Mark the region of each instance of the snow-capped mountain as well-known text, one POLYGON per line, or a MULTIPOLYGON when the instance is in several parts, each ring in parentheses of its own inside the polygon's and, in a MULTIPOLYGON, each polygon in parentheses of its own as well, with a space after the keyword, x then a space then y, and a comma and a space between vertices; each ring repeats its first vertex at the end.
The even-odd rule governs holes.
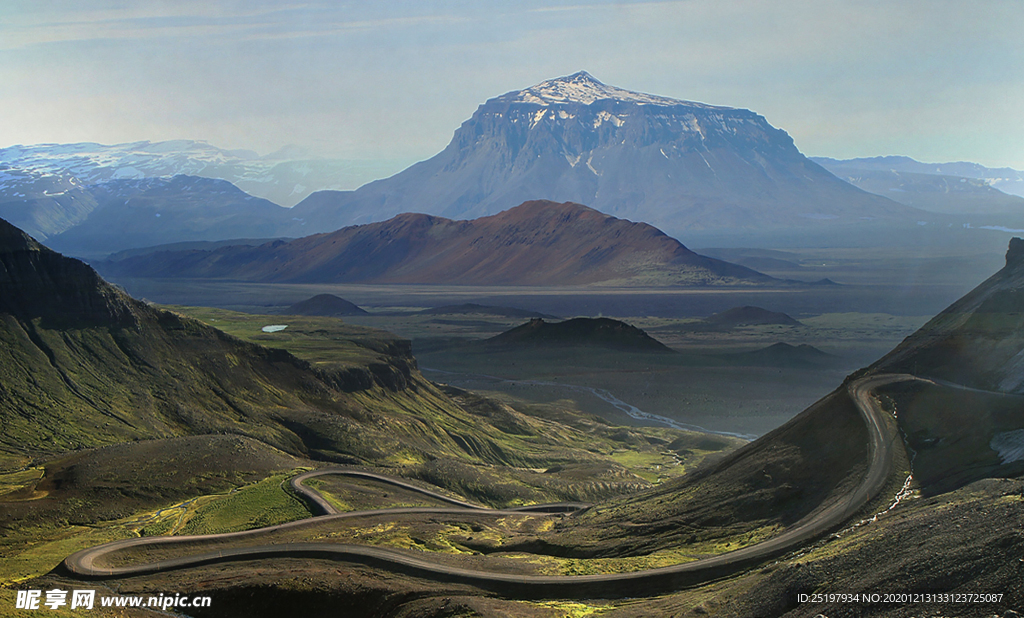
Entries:
POLYGON ((11 168, 0 162, 0 217, 37 238, 43 239, 72 227, 84 221, 96 206, 96 201, 76 177, 69 173, 59 171, 54 173, 11 168))
POLYGON ((609 99, 640 104, 667 106, 685 105, 698 108, 727 110, 732 108, 719 107, 688 101, 682 101, 665 97, 631 91, 601 83, 584 70, 569 76, 546 81, 521 91, 513 91, 491 100, 506 103, 525 103, 546 106, 565 104, 576 104, 589 105, 597 101, 609 99))
POLYGON ((160 142, 145 141, 107 146, 93 143, 59 144, 42 144, 27 146, 14 146, 0 150, 0 164, 36 174, 52 174, 65 173, 73 175, 86 184, 93 184, 112 179, 170 176, 180 174, 200 175, 199 172, 240 165, 247 161, 259 160, 255 152, 243 151, 229 151, 220 149, 204 142, 187 140, 176 140, 160 142))
POLYGON ((48 246, 73 255, 92 259, 122 250, 169 243, 201 240, 208 241, 230 238, 270 238, 290 219, 291 211, 266 200, 249 195, 227 181, 186 175, 133 179, 110 179, 95 184, 83 185, 76 177, 63 174, 49 174, 37 170, 0 170, 0 181, 7 181, 7 194, 0 196, 0 217, 44 241, 48 246))
POLYGON ((292 205, 314 190, 350 185, 348 175, 374 170, 353 168, 356 162, 324 159, 306 159, 292 147, 263 157, 248 151, 221 149, 201 141, 180 140, 106 145, 91 143, 16 146, 0 149, 0 216, 43 242, 72 255, 90 257, 155 243, 277 236, 277 230, 291 223, 290 211, 275 204, 292 205))
POLYGON ((917 216, 914 210, 860 190, 840 180, 802 155, 788 135, 754 112, 629 91, 601 83, 584 71, 487 100, 456 132, 448 146, 437 155, 387 179, 370 183, 353 192, 316 192, 295 207, 295 217, 304 219, 303 230, 290 230, 288 235, 330 230, 349 224, 382 220, 408 210, 459 219, 491 215, 528 200, 545 199, 586 204, 608 214, 648 222, 678 235, 700 230, 721 230, 863 222, 867 219, 897 219, 917 216))
POLYGON ((0 202, 33 194, 33 184, 55 177, 74 180, 78 185, 91 185, 114 180, 189 175, 229 181, 248 193, 284 206, 292 206, 315 190, 349 188, 353 175, 366 171, 355 167, 369 163, 331 159, 315 159, 288 148, 262 157, 251 151, 221 149, 203 141, 174 140, 157 142, 144 141, 113 145, 87 143, 16 146, 0 149, 0 202))

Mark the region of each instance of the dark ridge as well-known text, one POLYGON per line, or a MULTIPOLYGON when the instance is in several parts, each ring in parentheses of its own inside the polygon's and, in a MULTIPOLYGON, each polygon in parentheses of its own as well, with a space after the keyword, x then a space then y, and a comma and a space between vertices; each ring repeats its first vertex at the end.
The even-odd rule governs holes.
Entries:
POLYGON ((559 320, 558 316, 512 307, 482 305, 473 303, 465 303, 457 305, 447 305, 424 310, 418 313, 425 315, 465 315, 472 314, 487 315, 499 317, 522 318, 539 318, 553 320, 559 320))
POLYGON ((782 342, 761 349, 728 355, 729 360, 742 365, 795 367, 812 368, 828 368, 836 364, 838 357, 824 352, 808 344, 795 346, 782 342))
POLYGON ((556 323, 549 323, 540 318, 535 318, 524 324, 484 341, 486 345, 502 347, 572 347, 576 346, 609 348, 624 351, 670 353, 674 351, 648 335, 642 330, 620 321, 607 318, 576 318, 556 323))
POLYGON ((764 325, 773 324, 793 326, 801 326, 801 323, 788 315, 780 312, 773 312, 756 306, 743 306, 716 313, 706 318, 705 322, 711 325, 728 328, 739 326, 764 325))
POLYGON ((331 294, 320 294, 290 306, 284 313, 288 315, 319 316, 333 316, 368 315, 366 311, 351 302, 331 294))
MULTIPOLYGON (((379 387, 394 392, 418 389, 410 343, 390 337, 360 337, 349 340, 366 360, 339 366, 317 366, 286 351, 245 342, 195 320, 136 301, 103 280, 88 265, 48 249, 5 221, 0 220, 0 341, 0 428, 0 453, 54 453, 117 442, 188 434, 241 433, 296 455, 313 452, 299 434, 320 415, 337 419, 351 414, 352 404, 343 394, 379 387)), ((316 448, 322 451, 341 452, 355 448, 334 437, 316 448)))
POLYGON ((105 260, 114 262, 133 257, 162 252, 195 251, 208 251, 229 246, 258 246, 270 243, 291 240, 290 238, 236 238, 227 240, 207 241, 186 241, 139 248, 122 250, 108 255, 105 260))

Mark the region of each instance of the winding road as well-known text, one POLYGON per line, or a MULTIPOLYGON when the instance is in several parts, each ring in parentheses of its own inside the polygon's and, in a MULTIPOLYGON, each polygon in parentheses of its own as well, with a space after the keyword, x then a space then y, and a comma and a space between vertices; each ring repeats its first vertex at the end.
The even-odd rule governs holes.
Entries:
POLYGON ((431 562, 427 553, 420 557, 385 548, 348 544, 318 543, 291 543, 231 548, 136 565, 112 567, 96 566, 98 560, 108 555, 131 547, 200 543, 249 538, 273 531, 317 525, 328 520, 370 516, 381 518, 404 514, 461 514, 469 518, 531 513, 541 516, 578 511, 590 506, 582 503, 562 503, 507 509, 491 509, 451 498, 385 475, 345 468, 316 470, 293 477, 290 486, 322 512, 321 516, 248 531, 198 536, 148 537, 116 541, 80 551, 64 560, 65 569, 79 578, 118 578, 233 561, 278 558, 321 559, 363 564, 397 573, 439 581, 470 585, 514 598, 603 598, 647 596, 716 580, 784 554, 844 523, 881 492, 893 471, 894 447, 903 447, 893 417, 881 409, 871 395, 879 386, 920 379, 906 374, 880 374, 850 382, 848 390, 867 426, 869 437, 869 467, 860 484, 846 496, 820 508, 779 535, 750 546, 708 558, 672 566, 625 573, 579 576, 532 576, 467 570, 431 562), (306 479, 329 474, 366 479, 412 491, 452 505, 448 507, 397 508, 340 513, 315 490, 302 484, 306 479))

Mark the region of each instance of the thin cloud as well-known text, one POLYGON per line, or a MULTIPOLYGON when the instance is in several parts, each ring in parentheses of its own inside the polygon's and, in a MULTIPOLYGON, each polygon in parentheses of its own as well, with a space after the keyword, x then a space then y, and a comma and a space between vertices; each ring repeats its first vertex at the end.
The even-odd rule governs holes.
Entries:
POLYGON ((199 12, 183 10, 145 13, 128 16, 109 12, 92 13, 75 19, 56 22, 43 21, 0 28, 0 50, 10 50, 45 44, 148 39, 160 37, 172 37, 192 39, 205 39, 215 37, 235 37, 235 40, 294 39, 329 36, 352 31, 368 31, 431 26, 440 27, 470 23, 472 18, 454 15, 426 15, 388 17, 373 19, 343 19, 329 12, 317 20, 298 19, 304 15, 298 7, 289 9, 230 13, 222 11, 199 12))

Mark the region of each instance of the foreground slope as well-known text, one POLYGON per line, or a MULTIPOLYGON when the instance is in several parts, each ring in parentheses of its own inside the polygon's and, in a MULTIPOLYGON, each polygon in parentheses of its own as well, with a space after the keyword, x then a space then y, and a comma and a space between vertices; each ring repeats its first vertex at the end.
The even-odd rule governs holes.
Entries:
POLYGON ((226 247, 210 251, 166 252, 143 255, 97 265, 110 276, 152 277, 225 278, 265 282, 316 283, 350 283, 354 282, 477 285, 686 285, 761 284, 775 280, 748 268, 698 255, 651 225, 618 219, 578 204, 529 201, 499 214, 468 221, 456 221, 427 215, 406 213, 383 222, 344 228, 335 232, 254 247, 226 247))
MULTIPOLYGON (((583 600, 572 611, 602 611, 621 616, 674 615, 774 616, 839 615, 892 616, 920 615, 1013 616, 1024 600, 1017 557, 1021 555, 1021 482, 1002 479, 975 480, 965 487, 941 486, 935 472, 941 463, 950 477, 978 468, 965 454, 962 444, 981 446, 970 433, 999 414, 1020 433, 1022 398, 1011 384, 1000 386, 1013 372, 1013 355, 995 345, 998 339, 1012 349, 1020 340, 1024 305, 1016 293, 1021 286, 1024 241, 1015 240, 1008 251, 1006 268, 945 311, 888 356, 774 432, 691 474, 629 497, 612 500, 549 526, 508 531, 499 539, 487 526, 450 526, 442 533, 464 561, 482 561, 478 554, 530 553, 525 564, 556 564, 574 574, 635 564, 627 559, 675 559, 675 563, 787 535, 803 520, 844 506, 845 528, 798 551, 693 590, 676 589, 659 598, 637 599, 647 592, 641 587, 586 592, 591 598, 622 594, 632 598, 613 605, 583 600), (958 372, 959 384, 940 378, 985 350, 994 357, 984 367, 958 372), (877 500, 851 521, 866 482, 877 487, 887 480, 877 500), (906 595, 906 600, 876 601, 860 597, 869 593, 906 595), (936 358, 916 375, 890 373, 936 358), (806 602, 817 593, 858 594, 857 598, 823 596, 806 602), (913 500, 915 481, 928 497, 913 500), (904 453, 902 436, 913 447, 904 453), (876 464, 891 455, 891 466, 876 464), (947 406, 950 394, 960 397, 947 406)), ((371 568, 355 568, 339 577, 336 565, 329 565, 330 579, 305 562, 315 584, 296 581, 295 565, 261 561, 261 579, 245 576, 252 563, 230 570, 230 584, 214 584, 230 596, 280 605, 285 598, 316 614, 316 604, 331 599, 349 599, 362 615, 448 615, 479 610, 485 615, 540 615, 537 604, 502 604, 466 584, 487 578, 477 570, 440 582, 422 582, 422 572, 402 571, 384 580, 371 568), (268 575, 279 583, 268 588, 268 575)), ((224 571, 202 566, 191 575, 154 580, 159 582, 227 581, 224 571)), ((1007 449, 1002 466, 983 470, 990 477, 1018 476, 1024 471, 1007 449)), ((632 577, 603 577, 590 582, 630 581, 632 577)), ((522 578, 504 576, 511 587, 522 584, 522 578)), ((1002 442, 983 445, 998 452, 1002 442)))
POLYGON ((892 390, 888 394, 898 412, 910 446, 917 452, 916 475, 922 487, 929 493, 941 493, 984 477, 1015 476, 1024 473, 1024 365, 1024 241, 1016 237, 1009 242, 1005 267, 947 308, 868 369, 868 373, 911 372, 930 381, 892 390))
POLYGON ((409 387, 414 363, 401 343, 383 335, 367 351, 374 362, 320 372, 288 353, 245 343, 195 321, 147 306, 110 286, 85 264, 50 251, 7 223, 0 221, 0 374, 0 418, 4 427, 0 448, 6 455, 50 453, 135 439, 228 431, 249 435, 294 453, 308 453, 311 447, 303 442, 303 430, 319 415, 337 415, 339 423, 349 422, 358 405, 343 394, 378 389, 401 391, 409 387))
MULTIPOLYGON (((0 224, 0 460, 4 470, 78 449, 138 440, 201 434, 231 433, 251 437, 291 454, 328 461, 440 466, 447 460, 532 467, 562 464, 589 466, 598 477, 621 475, 625 470, 604 458, 565 446, 588 442, 571 426, 528 419, 505 409, 472 412, 420 376, 408 342, 383 332, 345 325, 332 318, 306 318, 308 330, 297 324, 295 353, 241 340, 183 315, 149 307, 107 284, 87 265, 50 251, 4 221, 0 224)), ((597 491, 646 483, 630 473, 597 491)), ((578 419, 594 432, 594 421, 578 419)), ((268 337, 255 325, 255 337, 268 337)), ((276 340, 256 339, 274 346, 276 340)))

